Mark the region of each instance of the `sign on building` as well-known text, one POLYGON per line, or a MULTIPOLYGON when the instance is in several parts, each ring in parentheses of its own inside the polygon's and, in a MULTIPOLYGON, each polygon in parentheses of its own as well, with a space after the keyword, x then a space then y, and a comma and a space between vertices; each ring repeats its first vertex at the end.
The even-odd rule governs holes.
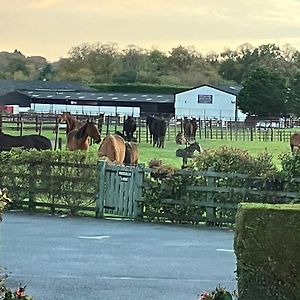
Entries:
POLYGON ((205 104, 212 104, 213 96, 211 95, 200 95, 202 94, 198 95, 198 103, 205 104))

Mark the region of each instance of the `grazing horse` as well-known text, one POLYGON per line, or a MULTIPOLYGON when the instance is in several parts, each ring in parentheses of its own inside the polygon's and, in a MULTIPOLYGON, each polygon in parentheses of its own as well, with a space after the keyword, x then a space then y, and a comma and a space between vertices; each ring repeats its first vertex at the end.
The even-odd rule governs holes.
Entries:
POLYGON ((135 119, 131 116, 128 116, 124 123, 124 131, 126 135, 128 141, 133 141, 133 135, 136 130, 136 126, 137 127, 135 119))
POLYGON ((120 135, 115 134, 113 135, 109 135, 104 138, 98 150, 98 156, 101 157, 107 157, 111 162, 115 162, 116 163, 121 164, 124 162, 126 150, 125 141, 120 135))
POLYGON ((290 147, 292 152, 294 152, 295 148, 295 146, 298 151, 300 144, 300 133, 293 133, 290 138, 290 147))
POLYGON ((133 142, 125 142, 125 146, 126 148, 124 161, 123 161, 125 165, 137 165, 138 161, 138 151, 137 144, 133 142))
POLYGON ((90 137, 95 140, 96 143, 99 143, 101 139, 99 131, 97 127, 94 122, 87 121, 81 128, 72 130, 72 131, 68 133, 67 138, 67 148, 70 150, 83 150, 87 151, 89 148, 89 144, 88 137, 90 137))
POLYGON ((0 134, 0 151, 10 151, 12 148, 17 147, 22 147, 25 149, 30 149, 45 150, 52 149, 52 145, 50 140, 44 136, 36 135, 13 136, 7 134, 1 133, 0 134))
POLYGON ((66 129, 66 133, 67 135, 72 131, 76 129, 78 129, 84 125, 85 123, 80 122, 73 116, 68 112, 64 112, 59 118, 59 122, 63 122, 62 121, 66 122, 67 126, 66 129))

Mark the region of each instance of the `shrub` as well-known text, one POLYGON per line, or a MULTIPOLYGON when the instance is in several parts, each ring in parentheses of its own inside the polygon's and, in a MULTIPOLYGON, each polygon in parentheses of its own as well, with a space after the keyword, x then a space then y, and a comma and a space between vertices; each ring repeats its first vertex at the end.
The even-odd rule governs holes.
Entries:
POLYGON ((274 205, 262 204, 244 203, 240 205, 237 216, 235 240, 234 245, 235 251, 237 258, 237 271, 239 296, 241 300, 269 299, 286 300, 295 300, 300 299, 300 260, 299 256, 300 240, 300 205, 274 205))
POLYGON ((98 189, 96 167, 97 158, 92 154, 76 151, 38 151, 34 150, 28 151, 15 150, 10 152, 0 152, 0 179, 1 177, 0 187, 7 187, 16 207, 21 200, 35 201, 62 204, 70 206, 71 212, 75 212, 77 206, 84 205, 88 205, 94 203, 98 189))
POLYGON ((247 150, 232 148, 224 146, 216 150, 208 150, 196 155, 192 163, 192 168, 196 170, 200 170, 205 171, 209 167, 213 166, 215 171, 218 172, 239 173, 252 175, 255 176, 265 176, 276 173, 276 168, 272 161, 272 155, 266 152, 267 151, 261 153, 256 157, 250 155, 247 150))
MULTIPOLYGON (((265 151, 256 157, 250 155, 247 151, 233 148, 223 147, 216 150, 209 150, 197 155, 189 166, 190 171, 207 171, 212 166, 216 172, 246 174, 249 178, 234 177, 226 176, 214 180, 214 185, 219 188, 233 187, 226 193, 213 193, 213 199, 214 203, 222 203, 237 204, 244 201, 263 202, 278 202, 283 201, 281 198, 266 194, 258 194, 254 196, 246 193, 239 193, 235 192, 234 188, 244 188, 245 190, 254 188, 258 190, 272 190, 281 189, 281 174, 277 171, 275 166, 272 162, 272 156, 265 151)), ((185 222, 199 222, 205 220, 206 216, 206 208, 201 206, 201 202, 207 200, 207 192, 193 191, 187 188, 193 186, 207 186, 207 181, 206 177, 190 173, 176 172, 173 176, 150 182, 148 188, 144 193, 144 202, 146 206, 146 211, 158 216, 160 214, 165 215, 170 221, 185 222)), ((232 208, 223 208, 221 205, 216 207, 214 211, 217 220, 225 219, 233 223, 235 219, 236 209, 232 208)))

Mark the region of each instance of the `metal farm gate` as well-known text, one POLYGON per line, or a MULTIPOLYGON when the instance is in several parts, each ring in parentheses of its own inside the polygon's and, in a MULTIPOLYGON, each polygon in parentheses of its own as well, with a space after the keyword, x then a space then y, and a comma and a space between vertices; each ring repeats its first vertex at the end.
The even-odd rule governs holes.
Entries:
POLYGON ((134 167, 130 166, 123 166, 111 164, 104 161, 99 161, 99 195, 96 204, 96 217, 103 217, 108 214, 115 217, 136 218, 140 215, 140 209, 138 200, 140 200, 142 195, 143 177, 144 172, 141 166, 134 167))

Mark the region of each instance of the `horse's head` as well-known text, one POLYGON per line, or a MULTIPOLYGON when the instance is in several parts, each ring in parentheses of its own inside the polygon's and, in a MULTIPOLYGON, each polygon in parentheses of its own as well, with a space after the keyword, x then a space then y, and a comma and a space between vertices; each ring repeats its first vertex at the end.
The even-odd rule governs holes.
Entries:
POLYGON ((94 139, 96 143, 100 143, 101 139, 100 133, 97 126, 96 125, 93 121, 87 121, 87 129, 86 129, 89 136, 94 139))

